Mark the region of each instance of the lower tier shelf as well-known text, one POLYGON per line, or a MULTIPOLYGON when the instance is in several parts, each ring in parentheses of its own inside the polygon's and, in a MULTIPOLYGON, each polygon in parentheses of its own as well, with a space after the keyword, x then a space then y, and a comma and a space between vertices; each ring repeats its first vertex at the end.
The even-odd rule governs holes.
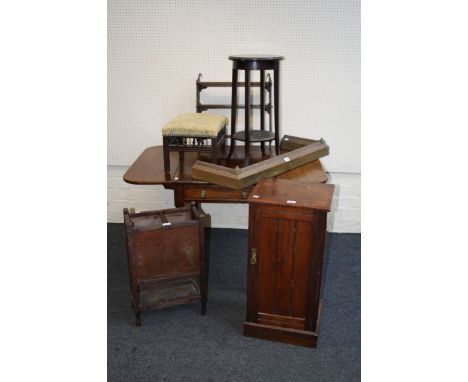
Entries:
MULTIPOLYGON (((249 134, 250 142, 259 142, 272 141, 276 138, 274 132, 267 131, 263 130, 249 130, 249 134)), ((240 132, 236 132, 233 136, 233 140, 234 139, 242 141, 245 141, 245 131, 238 131, 240 132)))
POLYGON ((150 309, 161 308, 180 304, 200 299, 200 289, 198 277, 192 277, 188 278, 183 278, 172 280, 168 280, 147 282, 140 284, 140 310, 150 309))

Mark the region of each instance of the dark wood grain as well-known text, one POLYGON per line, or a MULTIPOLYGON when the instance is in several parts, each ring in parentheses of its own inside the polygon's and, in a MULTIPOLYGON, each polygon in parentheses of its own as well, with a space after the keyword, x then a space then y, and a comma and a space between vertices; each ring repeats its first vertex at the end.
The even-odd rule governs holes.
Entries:
MULTIPOLYGON (((279 112, 279 81, 279 63, 283 58, 282 56, 262 55, 233 55, 228 58, 233 61, 232 93, 231 106, 232 111, 231 118, 232 123, 231 132, 231 149, 228 155, 228 160, 232 155, 236 140, 242 140, 245 142, 244 147, 245 152, 244 161, 245 166, 249 165, 251 158, 250 159, 251 142, 261 142, 261 152, 265 157, 265 142, 275 140, 275 149, 276 155, 279 155, 279 135, 280 131, 279 112), (250 78, 252 70, 260 70, 261 85, 260 124, 260 130, 256 132, 255 140, 251 139, 251 133, 255 132, 251 119, 250 111, 251 107, 250 94, 250 78), (264 80, 265 70, 273 70, 274 78, 274 104, 273 108, 275 124, 274 125, 274 133, 264 131, 264 114, 266 110, 264 96, 264 80), (244 86, 245 90, 245 113, 243 134, 236 133, 235 128, 235 124, 237 113, 237 84, 238 70, 244 70, 245 74, 245 82, 244 86)), ((269 111, 271 117, 271 96, 270 94, 269 111)))
POLYGON ((137 327, 141 325, 141 312, 147 309, 160 308, 184 303, 195 300, 201 300, 201 314, 206 312, 207 289, 207 273, 204 246, 204 221, 194 203, 191 207, 156 211, 148 211, 141 213, 130 213, 128 209, 124 209, 124 220, 126 229, 128 262, 130 279, 130 286, 132 293, 132 305, 136 318, 137 327))
MULTIPOLYGON (((272 141, 275 137, 275 133, 268 131, 257 130, 253 130, 249 132, 248 137, 249 135, 250 142, 260 142, 264 143, 268 141, 272 141)), ((244 141, 246 140, 246 136, 245 131, 239 131, 234 134, 234 138, 237 140, 244 141)))
POLYGON ((244 335, 307 346, 316 346, 318 334, 318 324, 320 316, 321 280, 326 229, 326 214, 331 206, 334 186, 321 184, 296 183, 291 181, 265 179, 258 183, 249 196, 249 236, 248 251, 250 258, 255 252, 256 262, 249 261, 247 273, 247 317, 244 327, 244 335), (287 203, 294 198, 294 204, 287 203))
POLYGON ((275 303, 276 281, 275 273, 276 269, 278 237, 278 223, 277 219, 263 219, 260 211, 255 218, 255 224, 253 228, 249 227, 249 231, 251 230, 256 232, 256 239, 249 250, 251 254, 253 248, 257 249, 257 264, 249 264, 250 267, 254 267, 258 269, 258 275, 256 280, 252 280, 251 284, 256 284, 258 293, 257 297, 258 301, 258 312, 274 314, 275 310, 274 303, 275 303), (270 256, 258 256, 262 253, 268 253, 270 256))
MULTIPOLYGON (((179 163, 178 153, 171 153, 171 169, 169 174, 165 174, 163 164, 163 153, 162 146, 155 146, 145 149, 125 173, 123 177, 125 182, 140 185, 161 185, 174 191, 175 207, 183 207, 185 203, 189 201, 246 203, 247 199, 241 195, 244 191, 250 194, 253 186, 238 190, 233 194, 231 190, 199 180, 193 179, 191 173, 191 168, 196 161, 205 157, 201 154, 190 152, 185 154, 183 163, 179 163), (200 193, 205 186, 209 188, 208 197, 201 200, 200 193)), ((302 166, 278 175, 276 179, 287 179, 299 182, 324 183, 329 179, 319 160, 315 160, 302 166)), ((234 151, 231 159, 226 165, 230 167, 240 166, 243 162, 243 147, 237 147, 234 151)), ((250 160, 254 163, 262 160, 262 155, 259 147, 252 147, 250 160)))
POLYGON ((273 91, 274 99, 274 121, 275 143, 275 147, 276 155, 279 155, 280 145, 279 141, 280 131, 280 100, 279 87, 280 81, 279 60, 274 70, 274 93, 273 91))
POLYGON ((334 189, 334 185, 326 184, 321 184, 305 182, 291 182, 290 180, 270 178, 272 179, 264 179, 257 184, 248 201, 261 204, 284 206, 286 208, 306 208, 314 210, 330 211, 334 189))
POLYGON ((245 54, 241 55, 233 55, 229 56, 230 61, 231 60, 240 61, 274 61, 281 60, 285 57, 282 56, 265 54, 245 54))
MULTIPOLYGON (((244 116, 245 124, 244 147, 245 152, 244 161, 244 165, 248 165, 250 160, 250 141, 251 143, 249 131, 251 129, 250 106, 251 101, 250 100, 250 70, 246 68, 244 72, 245 80, 244 92, 245 96, 245 103, 244 116)), ((231 139, 233 142, 236 138, 236 134, 231 135, 231 139)))
POLYGON ((183 196, 185 200, 195 201, 200 202, 206 202, 207 200, 211 202, 237 203, 241 200, 246 201, 253 187, 242 189, 244 190, 234 190, 213 185, 211 186, 200 186, 184 187, 184 194, 183 196))
MULTIPOLYGON (((211 109, 231 109, 232 104, 201 104, 201 92, 205 89, 216 87, 227 87, 232 88, 232 82, 206 81, 201 81, 201 72, 196 81, 196 111, 199 112, 205 111, 211 109)), ((268 91, 271 95, 272 84, 270 77, 268 81, 254 82, 250 81, 250 87, 260 87, 260 91, 262 95, 262 89, 268 91)), ((271 96, 268 104, 253 104, 249 106, 253 109, 259 109, 264 110, 268 113, 271 113, 272 108, 271 101, 271 96)), ((237 104, 236 109, 244 109, 245 105, 241 104, 237 104)), ((237 87, 245 86, 245 82, 237 82, 237 87)))
POLYGON ((273 314, 281 316, 287 316, 291 317, 291 291, 294 280, 292 277, 293 256, 295 251, 294 241, 296 240, 295 225, 297 222, 293 220, 281 219, 277 219, 278 222, 277 227, 276 245, 275 268, 274 282, 275 286, 274 307, 273 314))
POLYGON ((246 322, 245 321, 243 334, 246 336, 280 342, 308 347, 317 347, 318 333, 306 331, 290 328, 281 327, 277 325, 267 325, 258 323, 246 322))
POLYGON ((295 257, 295 265, 292 277, 294 282, 294 286, 291 292, 291 315, 295 317, 306 317, 306 306, 303 301, 307 301, 309 278, 309 268, 311 256, 310 255, 313 251, 313 240, 307 240, 304 238, 311 238, 313 227, 312 221, 297 221, 296 230, 295 257))
MULTIPOLYGON (((257 322, 258 307, 257 294, 258 296, 257 285, 255 281, 257 278, 258 266, 251 266, 247 265, 247 274, 247 311, 246 322, 257 322)), ((248 249, 255 247, 256 239, 256 232, 253 230, 249 230, 248 235, 248 249)), ((255 205, 249 205, 249 226, 254 226, 256 216, 255 205)), ((251 255, 250 251, 248 251, 247 256, 247 264, 250 263, 251 255)))

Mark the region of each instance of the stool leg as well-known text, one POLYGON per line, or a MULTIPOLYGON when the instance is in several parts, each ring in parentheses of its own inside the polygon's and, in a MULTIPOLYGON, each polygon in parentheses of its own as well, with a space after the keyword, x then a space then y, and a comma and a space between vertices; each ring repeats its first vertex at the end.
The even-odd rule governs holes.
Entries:
MULTIPOLYGON (((184 151, 179 151, 179 168, 182 169, 183 169, 184 163, 184 151)), ((181 137, 180 139, 179 137, 179 146, 185 146, 185 142, 184 144, 185 138, 181 137)))
MULTIPOLYGON (((265 129, 265 70, 261 70, 260 73, 260 127, 263 132, 265 129)), ((261 146, 262 158, 264 158, 266 154, 265 151, 265 142, 261 141, 261 146)))
POLYGON ((211 150, 212 152, 211 161, 214 165, 215 164, 217 163, 217 159, 219 147, 217 140, 217 138, 212 138, 211 141, 211 150))
POLYGON ((221 143, 221 150, 223 154, 225 153, 226 149, 226 128, 225 126, 222 130, 220 141, 221 143))
POLYGON ((166 173, 170 172, 170 168, 169 149, 169 137, 163 137, 163 154, 164 170, 166 173))
POLYGON ((274 71, 274 111, 275 145, 275 149, 276 155, 279 155, 279 135, 280 131, 279 114, 279 80, 280 82, 279 73, 279 62, 277 62, 274 71))
POLYGON ((237 106, 237 91, 238 73, 238 69, 233 69, 232 76, 232 87, 231 110, 231 130, 230 149, 226 161, 230 159, 234 151, 235 145, 235 139, 232 138, 235 133, 236 126, 237 106))
POLYGON ((182 167, 183 165, 184 157, 184 153, 185 152, 181 151, 179 153, 179 161, 181 165, 182 167))
POLYGON ((250 135, 249 131, 250 123, 250 70, 245 69, 245 143, 244 141, 245 146, 245 150, 244 165, 248 166, 250 159, 250 135))
POLYGON ((223 136, 221 139, 221 150, 223 154, 225 153, 226 149, 226 141, 225 134, 226 134, 224 131, 223 136))

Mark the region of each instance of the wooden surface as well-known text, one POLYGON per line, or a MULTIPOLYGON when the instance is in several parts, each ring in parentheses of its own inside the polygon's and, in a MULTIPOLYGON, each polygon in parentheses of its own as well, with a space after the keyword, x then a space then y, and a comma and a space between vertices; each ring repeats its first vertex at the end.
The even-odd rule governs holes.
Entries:
POLYGON ((316 140, 305 138, 287 135, 284 135, 280 143, 280 149, 283 150, 292 151, 310 144, 315 143, 321 142, 323 140, 316 140))
POLYGON ((326 229, 326 211, 329 207, 334 187, 330 185, 315 185, 309 190, 305 189, 298 183, 279 180, 265 179, 258 183, 249 197, 249 229, 247 287, 247 314, 244 329, 244 335, 277 341, 315 347, 317 342, 320 311, 321 279, 322 272, 326 229), (297 197, 299 206, 293 207, 283 197, 289 193, 297 197))
MULTIPOLYGON (((236 140, 244 141, 244 164, 247 165, 251 162, 251 142, 261 142, 261 150, 263 155, 265 155, 265 142, 274 140, 276 155, 279 155, 279 142, 280 124, 279 115, 280 111, 279 96, 279 63, 283 58, 282 56, 260 55, 242 55, 238 56, 229 56, 229 59, 233 61, 232 84, 231 107, 231 147, 227 158, 232 158, 236 140), (255 129, 252 129, 250 106, 250 82, 251 70, 260 70, 260 98, 261 102, 260 111, 260 132, 255 133, 255 129), (265 78, 265 70, 273 70, 274 102, 273 112, 274 114, 274 134, 265 131, 265 78), (236 133, 238 74, 238 70, 244 70, 245 83, 244 90, 245 107, 244 128, 244 133, 236 133), (251 134, 256 134, 252 136, 255 140, 251 140, 251 134)), ((270 94, 270 106, 271 104, 271 92, 270 94)))
POLYGON ((247 55, 233 55, 229 56, 230 61, 231 60, 248 61, 274 61, 281 60, 285 57, 281 56, 272 55, 258 54, 249 54, 247 55))
POLYGON ((132 294, 132 305, 136 318, 137 327, 141 325, 141 311, 148 309, 154 309, 186 303, 195 300, 200 300, 202 315, 206 310, 207 288, 207 264, 205 259, 204 242, 204 220, 194 203, 191 207, 180 209, 175 209, 137 213, 129 213, 128 209, 124 209, 124 219, 126 231, 130 286, 132 294))
POLYGON ((203 161, 197 161, 192 168, 192 177, 203 180, 226 187, 234 189, 241 189, 255 184, 260 180, 264 178, 270 178, 312 162, 329 154, 329 148, 324 141, 313 143, 297 149, 256 163, 239 169, 232 169, 228 167, 221 166, 203 161))
POLYGON ((330 211, 334 189, 334 185, 324 184, 314 184, 299 182, 295 182, 292 188, 290 181, 281 179, 265 179, 258 183, 253 192, 249 197, 248 202, 253 202, 263 204, 280 205, 288 205, 292 207, 303 208, 310 208, 315 210, 330 211))
MULTIPOLYGON (((209 185, 208 182, 193 179, 191 175, 191 168, 197 159, 208 160, 208 156, 196 153, 186 153, 183 166, 179 166, 178 153, 171 153, 171 166, 169 174, 165 174, 163 164, 163 150, 162 146, 154 146, 145 149, 125 173, 123 177, 124 181, 128 183, 140 185, 161 185, 170 186, 181 183, 188 183, 194 185, 209 185)), ((288 179, 302 182, 323 183, 327 182, 328 177, 319 160, 317 160, 297 168, 286 172, 275 177, 279 179, 288 179)), ((243 162, 243 147, 237 147, 230 162, 227 164, 229 167, 242 166, 243 162)), ((259 147, 252 147, 251 154, 251 159, 252 163, 261 161, 261 152, 259 147)))
MULTIPOLYGON (((173 190, 175 207, 182 207, 191 201, 207 203, 245 203, 254 186, 250 186, 239 190, 234 190, 209 183, 205 181, 193 179, 191 173, 193 164, 199 159, 209 161, 209 157, 202 153, 187 152, 183 161, 179 163, 178 152, 171 153, 171 165, 169 174, 164 172, 163 161, 163 151, 162 146, 153 146, 145 150, 136 160, 123 176, 124 180, 129 183, 143 185, 162 185, 166 188, 173 190)), ((299 182, 324 183, 329 179, 319 160, 316 160, 277 176, 276 179, 287 179, 299 182)), ((244 152, 243 147, 237 147, 229 162, 222 164, 233 168, 237 166, 241 167, 244 162, 244 152)), ((260 147, 252 147, 251 158, 252 163, 260 162, 262 158, 260 147)))

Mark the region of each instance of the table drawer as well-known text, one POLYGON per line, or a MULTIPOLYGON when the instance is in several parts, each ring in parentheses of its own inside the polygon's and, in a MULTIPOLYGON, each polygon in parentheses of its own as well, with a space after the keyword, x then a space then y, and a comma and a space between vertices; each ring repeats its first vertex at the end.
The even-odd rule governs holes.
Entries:
POLYGON ((250 187, 242 190, 234 190, 226 188, 216 187, 217 188, 205 187, 188 187, 184 189, 184 198, 186 201, 225 202, 246 202, 249 195, 253 188, 254 187, 250 187))

